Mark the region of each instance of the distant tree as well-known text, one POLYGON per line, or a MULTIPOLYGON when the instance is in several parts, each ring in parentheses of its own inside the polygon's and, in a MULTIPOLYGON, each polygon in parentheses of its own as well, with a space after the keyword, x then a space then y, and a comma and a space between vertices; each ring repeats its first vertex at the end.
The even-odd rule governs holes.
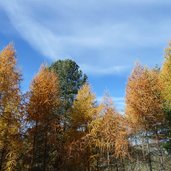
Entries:
POLYGON ((6 47, 0 53, 0 170, 12 171, 16 169, 17 159, 18 159, 21 145, 20 129, 21 123, 20 125, 21 113, 21 96, 20 87, 21 75, 19 71, 17 70, 16 65, 16 56, 15 51, 13 45, 12 46, 11 44, 6 47))
POLYGON ((53 153, 58 153, 57 149, 58 143, 57 138, 59 129, 60 129, 58 117, 57 117, 55 112, 56 108, 58 108, 60 103, 59 94, 59 82, 57 77, 56 74, 51 71, 50 71, 44 66, 43 66, 33 80, 30 88, 29 97, 29 102, 27 107, 28 117, 28 122, 29 120, 32 127, 28 130, 28 131, 31 142, 32 147, 31 168, 32 169, 37 167, 43 171, 49 170, 50 164, 51 161, 52 163, 51 153, 53 150, 53 153))

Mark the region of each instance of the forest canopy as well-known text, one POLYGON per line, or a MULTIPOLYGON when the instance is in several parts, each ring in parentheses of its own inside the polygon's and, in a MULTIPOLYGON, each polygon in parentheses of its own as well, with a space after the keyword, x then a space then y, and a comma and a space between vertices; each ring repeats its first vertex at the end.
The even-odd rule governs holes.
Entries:
POLYGON ((42 64, 38 72, 34 77, 27 92, 22 92, 20 87, 22 79, 22 74, 17 67, 16 58, 16 52, 12 44, 8 44, 4 49, 0 51, 0 170, 5 171, 99 171, 114 170, 118 171, 122 170, 129 171, 154 170, 167 171, 171 170, 171 43, 166 49, 163 64, 161 68, 152 68, 144 66, 140 64, 136 64, 131 73, 127 81, 125 98, 125 109, 124 114, 117 111, 109 94, 105 93, 103 100, 100 104, 93 93, 87 77, 75 61, 69 59, 65 60, 59 60, 49 66, 42 64))

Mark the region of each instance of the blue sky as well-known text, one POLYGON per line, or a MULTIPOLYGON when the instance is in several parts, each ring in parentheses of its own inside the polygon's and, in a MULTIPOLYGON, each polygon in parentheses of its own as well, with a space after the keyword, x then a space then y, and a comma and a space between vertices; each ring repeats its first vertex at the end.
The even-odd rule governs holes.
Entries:
POLYGON ((138 62, 149 66, 162 65, 164 49, 167 45, 171 38, 171 0, 85 0, 87 1, 79 0, 0 0, 0 46, 1 50, 7 44, 13 40, 17 53, 19 67, 22 71, 24 80, 22 84, 22 90, 27 90, 31 80, 39 68, 40 64, 44 62, 51 63, 56 60, 70 58, 76 61, 83 71, 88 75, 91 85, 99 100, 103 95, 105 90, 109 91, 114 100, 115 104, 119 110, 123 109, 126 81, 135 63, 138 62))

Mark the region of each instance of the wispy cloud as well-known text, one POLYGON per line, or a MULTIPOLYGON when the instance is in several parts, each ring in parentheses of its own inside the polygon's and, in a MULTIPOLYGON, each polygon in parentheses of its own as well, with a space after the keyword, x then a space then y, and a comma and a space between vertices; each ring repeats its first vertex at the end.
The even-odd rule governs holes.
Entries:
POLYGON ((6 11, 7 15, 8 15, 11 22, 15 28, 21 35, 32 47, 36 49, 45 56, 53 59, 55 56, 57 57, 61 55, 64 56, 64 51, 60 45, 60 40, 48 27, 44 27, 43 24, 40 23, 33 18, 32 17, 28 8, 20 1, 14 0, 12 5, 9 1, 6 1, 2 3, 1 4, 6 11))
MULTIPOLYGON (((71 58, 77 61, 83 69, 90 74, 104 75, 109 74, 119 74, 125 72, 138 56, 147 55, 142 52, 145 49, 163 47, 168 42, 171 37, 170 26, 171 26, 170 19, 171 14, 168 11, 170 10, 163 11, 163 8, 167 8, 171 1, 162 1, 148 0, 141 1, 136 0, 118 1, 108 0, 104 2, 103 0, 87 0, 85 4, 83 1, 71 0, 70 1, 62 0, 57 1, 39 0, 36 1, 32 0, 27 1, 17 0, 9 1, 11 0, 6 0, 4 1, 0 1, 0 8, 4 10, 6 14, 9 18, 12 24, 21 36, 24 39, 41 54, 54 61, 58 59, 71 58), (163 13, 167 12, 167 16, 163 13)), ((146 56, 139 59, 148 62, 152 61, 159 62, 159 57, 156 61, 156 57, 148 57, 146 56)))
POLYGON ((84 64, 79 66, 81 67, 83 71, 86 71, 86 73, 94 75, 116 75, 121 74, 127 71, 129 68, 128 66, 116 66, 110 67, 106 66, 105 68, 105 66, 101 67, 97 66, 93 66, 84 64))

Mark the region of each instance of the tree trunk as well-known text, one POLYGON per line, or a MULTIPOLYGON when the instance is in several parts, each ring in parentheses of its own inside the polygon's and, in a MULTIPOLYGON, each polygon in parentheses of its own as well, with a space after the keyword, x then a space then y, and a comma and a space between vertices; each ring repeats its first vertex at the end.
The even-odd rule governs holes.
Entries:
MULTIPOLYGON (((143 155, 143 159, 146 163, 145 149, 145 144, 146 146, 145 142, 144 133, 142 133, 142 151, 143 155)), ((148 171, 148 165, 145 165, 145 166, 148 171)))
POLYGON ((5 159, 7 150, 8 150, 8 139, 7 141, 8 130, 7 129, 9 126, 9 122, 7 123, 7 127, 5 130, 4 137, 5 139, 3 143, 3 147, 1 156, 0 165, 0 171, 3 169, 3 163, 5 159))
POLYGON ((147 130, 146 132, 146 135, 147 145, 148 159, 149 170, 152 171, 152 165, 151 154, 149 144, 149 140, 147 136, 149 136, 147 134, 147 130))
POLYGON ((31 166, 31 170, 33 170, 35 161, 35 154, 36 156, 35 152, 36 146, 36 142, 37 128, 37 122, 36 120, 35 133, 33 139, 33 145, 32 149, 33 147, 32 155, 31 166))
POLYGON ((119 171, 117 159, 116 161, 116 165, 115 163, 116 169, 116 171, 119 171))
POLYGON ((156 133, 157 144, 157 148, 159 153, 160 167, 161 171, 164 171, 165 170, 164 165, 163 153, 161 147, 160 146, 159 137, 157 129, 156 129, 155 133, 156 133))
POLYGON ((46 171, 47 165, 47 131, 45 132, 44 141, 44 149, 43 162, 43 171, 46 171))
POLYGON ((2 167, 4 158, 5 152, 5 148, 3 148, 1 154, 0 166, 0 170, 2 170, 2 167))
POLYGON ((107 170, 109 171, 110 164, 110 160, 109 151, 107 151, 107 170))
POLYGON ((124 160, 122 159, 121 158, 122 170, 125 171, 125 169, 124 160))

